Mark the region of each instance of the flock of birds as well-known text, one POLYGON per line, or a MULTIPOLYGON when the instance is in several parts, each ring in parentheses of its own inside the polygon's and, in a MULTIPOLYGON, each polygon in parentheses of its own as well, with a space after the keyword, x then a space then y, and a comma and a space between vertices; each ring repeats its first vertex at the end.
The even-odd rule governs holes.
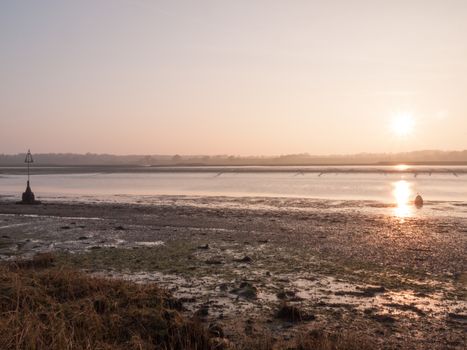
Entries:
POLYGON ((227 173, 232 173, 236 174, 241 173, 262 173, 260 172, 294 173, 294 176, 303 176, 306 174, 317 174, 318 178, 328 174, 340 175, 338 174, 381 174, 385 176, 393 174, 405 174, 412 175, 415 179, 420 175, 427 175, 431 177, 434 174, 450 174, 456 177, 458 177, 467 173, 467 169, 409 169, 403 170, 397 169, 380 169, 368 168, 362 169, 354 168, 338 169, 334 168, 324 169, 279 169, 273 169, 269 168, 266 170, 256 168, 252 169, 233 168, 231 169, 224 169, 216 173, 215 178, 227 173))

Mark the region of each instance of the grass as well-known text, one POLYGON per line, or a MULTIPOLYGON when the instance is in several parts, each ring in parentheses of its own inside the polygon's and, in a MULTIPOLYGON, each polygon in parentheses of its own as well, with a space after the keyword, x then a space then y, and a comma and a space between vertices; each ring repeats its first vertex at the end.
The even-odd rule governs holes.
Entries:
POLYGON ((299 322, 312 320, 316 319, 314 315, 305 313, 304 311, 297 307, 292 305, 288 305, 288 304, 284 302, 280 307, 276 315, 277 318, 291 322, 299 322))
POLYGON ((57 256, 60 263, 69 265, 78 268, 103 270, 111 268, 121 271, 123 270, 138 271, 162 271, 168 273, 187 274, 192 272, 187 269, 187 266, 193 266, 195 261, 192 255, 196 251, 196 247, 188 243, 177 241, 175 242, 170 242, 163 246, 157 247, 123 248, 106 248, 94 249, 78 254, 70 254, 62 253, 57 256))
POLYGON ((356 336, 343 331, 342 334, 328 334, 323 330, 315 330, 308 332, 300 332, 291 342, 273 341, 272 335, 268 334, 264 334, 260 336, 247 339, 244 344, 237 348, 239 350, 280 350, 284 349, 291 350, 374 350, 378 349, 375 343, 361 337, 356 336))
POLYGON ((174 350, 219 350, 223 349, 242 350, 275 350, 280 349, 303 350, 337 350, 372 349, 360 338, 344 335, 332 336, 322 332, 303 333, 286 343, 268 336, 244 338, 240 343, 234 344, 214 337, 197 318, 189 318, 181 313, 182 307, 181 303, 167 292, 152 284, 137 284, 127 281, 93 277, 78 270, 58 264, 54 256, 49 254, 40 254, 32 259, 0 264, 0 349, 63 350, 124 350, 147 350, 151 349, 174 350))
POLYGON ((49 255, 41 255, 30 261, 24 261, 8 266, 0 266, 0 349, 48 349, 52 350, 79 349, 212 349, 208 333, 200 324, 182 317, 179 311, 180 304, 166 292, 153 285, 138 285, 123 281, 91 277, 76 270, 53 267, 53 257, 49 255))
POLYGON ((303 335, 300 335, 296 341, 295 348, 294 350, 311 350, 315 349, 322 350, 373 350, 377 348, 372 342, 366 339, 363 339, 354 335, 345 333, 338 335, 332 335, 326 334, 321 331, 314 331, 303 335))

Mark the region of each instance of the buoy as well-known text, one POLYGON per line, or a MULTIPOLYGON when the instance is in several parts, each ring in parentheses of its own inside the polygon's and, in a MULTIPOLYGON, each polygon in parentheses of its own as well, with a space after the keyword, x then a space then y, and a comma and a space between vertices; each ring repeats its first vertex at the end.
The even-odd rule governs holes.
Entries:
POLYGON ((415 199, 414 203, 417 208, 422 208, 424 204, 424 201, 422 197, 418 194, 415 199))

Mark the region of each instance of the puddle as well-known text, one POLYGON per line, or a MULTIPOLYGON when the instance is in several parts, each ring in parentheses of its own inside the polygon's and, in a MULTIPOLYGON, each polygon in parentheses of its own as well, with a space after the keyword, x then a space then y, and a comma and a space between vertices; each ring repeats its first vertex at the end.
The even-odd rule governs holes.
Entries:
POLYGON ((162 245, 166 244, 162 241, 154 241, 152 242, 135 242, 134 244, 138 246, 151 247, 153 247, 162 245))

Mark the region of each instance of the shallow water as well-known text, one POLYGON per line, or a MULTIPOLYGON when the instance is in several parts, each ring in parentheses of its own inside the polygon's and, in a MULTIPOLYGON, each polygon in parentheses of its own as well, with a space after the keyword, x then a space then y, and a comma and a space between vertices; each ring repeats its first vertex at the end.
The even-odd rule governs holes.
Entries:
MULTIPOLYGON (((94 201, 106 201, 140 203, 158 200, 160 196, 189 196, 202 197, 206 196, 225 197, 267 197, 296 199, 300 198, 341 201, 360 201, 359 206, 365 206, 368 201, 379 203, 382 208, 392 207, 393 214, 402 217, 417 214, 412 205, 413 200, 418 192, 424 197, 430 214, 442 214, 448 212, 457 216, 467 216, 467 167, 452 167, 448 169, 440 167, 380 167, 308 167, 299 169, 287 167, 261 168, 238 168, 226 167, 220 172, 212 168, 194 168, 191 173, 187 168, 149 172, 87 173, 45 174, 32 176, 31 185, 38 199, 94 201)), ((24 189, 25 177, 21 175, 4 175, 0 179, 0 195, 10 198, 16 198, 24 189)), ((378 208, 373 202, 369 207, 378 208)), ((286 208, 289 203, 282 203, 286 208)))

